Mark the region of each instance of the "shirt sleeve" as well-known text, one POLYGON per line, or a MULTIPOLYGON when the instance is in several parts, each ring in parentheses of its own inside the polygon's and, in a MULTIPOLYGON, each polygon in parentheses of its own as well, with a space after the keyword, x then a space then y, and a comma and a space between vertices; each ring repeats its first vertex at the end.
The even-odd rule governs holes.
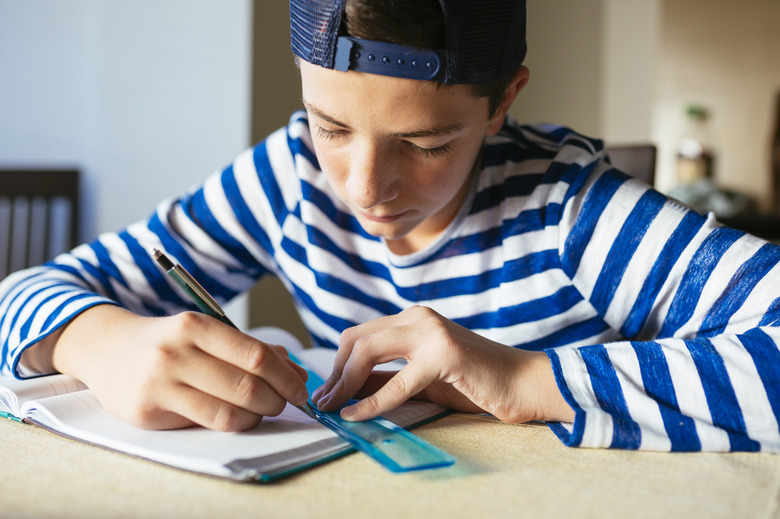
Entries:
POLYGON ((223 303, 249 288, 264 274, 274 269, 274 250, 282 240, 281 225, 297 201, 295 193, 285 192, 276 182, 274 172, 294 162, 288 144, 288 131, 282 129, 257 146, 241 154, 225 169, 216 173, 184 196, 163 201, 149 218, 134 224, 119 232, 102 234, 95 241, 80 246, 44 265, 15 273, 0 284, 0 343, 3 349, 0 361, 0 371, 22 377, 41 375, 25 368, 19 361, 23 351, 58 329, 85 310, 99 304, 116 304, 142 315, 161 316, 197 308, 181 289, 160 269, 151 256, 153 249, 159 249, 190 272, 218 302, 223 303))
POLYGON ((605 344, 564 346, 547 350, 560 390, 577 415, 573 424, 554 423, 549 426, 567 445, 672 451, 780 451, 778 416, 780 409, 780 292, 780 247, 741 232, 720 226, 711 215, 701 216, 646 186, 610 168, 603 160, 591 175, 582 175, 571 184, 569 198, 562 209, 560 251, 563 268, 597 313, 625 339, 605 344))

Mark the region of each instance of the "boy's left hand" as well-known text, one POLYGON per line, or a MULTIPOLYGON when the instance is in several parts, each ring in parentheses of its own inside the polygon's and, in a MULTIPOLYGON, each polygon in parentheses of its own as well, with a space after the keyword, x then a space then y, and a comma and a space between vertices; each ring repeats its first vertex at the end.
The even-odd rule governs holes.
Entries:
POLYGON ((377 319, 346 330, 342 335, 332 374, 311 397, 322 411, 332 411, 339 408, 355 395, 373 389, 382 375, 377 373, 370 379, 374 365, 404 358, 408 363, 403 369, 393 375, 377 390, 356 404, 344 408, 341 413, 343 418, 353 420, 370 419, 398 406, 411 397, 426 399, 457 411, 490 413, 503 421, 524 422, 532 420, 573 421, 574 412, 562 397, 555 381, 550 362, 545 353, 520 350, 495 343, 452 322, 429 308, 416 306, 395 315, 377 319))

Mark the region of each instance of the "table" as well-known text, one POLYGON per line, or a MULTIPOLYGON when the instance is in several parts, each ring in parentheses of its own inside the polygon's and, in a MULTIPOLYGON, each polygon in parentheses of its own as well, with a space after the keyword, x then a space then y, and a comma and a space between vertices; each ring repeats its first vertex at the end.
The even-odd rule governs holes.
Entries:
POLYGON ((418 435, 458 458, 455 467, 400 475, 390 473, 358 452, 268 485, 237 483, 189 473, 63 438, 33 426, 0 419, 2 446, 0 517, 100 517, 188 518, 213 517, 316 518, 320 517, 431 518, 551 517, 708 518, 780 517, 780 455, 740 453, 655 453, 565 448, 544 424, 505 424, 485 415, 453 414, 414 430, 418 435))

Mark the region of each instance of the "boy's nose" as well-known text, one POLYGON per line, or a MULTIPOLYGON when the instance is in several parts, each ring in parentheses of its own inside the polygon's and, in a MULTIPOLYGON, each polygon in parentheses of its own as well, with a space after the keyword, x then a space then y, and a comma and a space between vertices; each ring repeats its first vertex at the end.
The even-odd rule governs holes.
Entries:
POLYGON ((368 209, 389 201, 397 196, 396 182, 392 160, 388 157, 384 157, 376 148, 369 148, 354 156, 350 168, 349 177, 346 184, 346 188, 353 202, 362 209, 368 209))

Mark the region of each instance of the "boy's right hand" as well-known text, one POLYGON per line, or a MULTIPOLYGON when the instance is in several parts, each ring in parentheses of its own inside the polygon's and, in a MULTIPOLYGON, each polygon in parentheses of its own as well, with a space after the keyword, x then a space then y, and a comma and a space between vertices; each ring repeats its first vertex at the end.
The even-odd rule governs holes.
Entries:
POLYGON ((298 406, 307 401, 306 372, 291 361, 283 347, 266 344, 204 314, 188 312, 168 317, 142 317, 114 305, 100 305, 83 312, 49 340, 55 340, 51 359, 55 370, 74 376, 86 383, 110 413, 139 427, 150 429, 170 429, 199 425, 220 431, 239 431, 248 429, 259 423, 263 416, 275 416, 282 412, 288 401, 298 406))

